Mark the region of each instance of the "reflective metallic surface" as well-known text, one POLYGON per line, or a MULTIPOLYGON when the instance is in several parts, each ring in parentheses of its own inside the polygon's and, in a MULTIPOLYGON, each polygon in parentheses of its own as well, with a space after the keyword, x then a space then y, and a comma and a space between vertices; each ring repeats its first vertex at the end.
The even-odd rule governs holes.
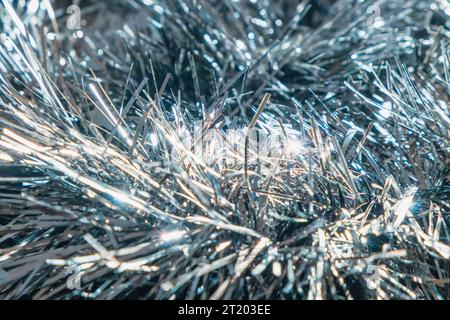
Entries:
POLYGON ((93 1, 2 1, 0 40, 0 298, 65 299, 125 299, 448 299, 449 293, 450 129, 449 112, 449 68, 450 6, 448 1, 352 1, 155 0, 93 1))

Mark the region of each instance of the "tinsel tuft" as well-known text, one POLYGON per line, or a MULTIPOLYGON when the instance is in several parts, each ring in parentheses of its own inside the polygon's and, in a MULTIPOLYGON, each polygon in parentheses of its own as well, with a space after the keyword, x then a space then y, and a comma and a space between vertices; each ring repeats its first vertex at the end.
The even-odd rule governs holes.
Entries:
POLYGON ((450 3, 445 0, 374 1, 352 0, 214 0, 16 1, 2 0, 0 28, 0 299, 440 299, 449 299, 450 123, 449 67, 450 3))

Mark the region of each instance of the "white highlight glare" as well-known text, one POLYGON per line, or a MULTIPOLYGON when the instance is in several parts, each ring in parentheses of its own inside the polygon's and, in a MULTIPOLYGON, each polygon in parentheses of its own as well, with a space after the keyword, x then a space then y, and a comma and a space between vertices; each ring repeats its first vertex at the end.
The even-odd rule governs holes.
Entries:
POLYGON ((186 232, 187 231, 181 230, 172 230, 174 231, 163 232, 160 237, 162 241, 167 242, 169 242, 179 240, 185 236, 186 232))
POLYGON ((382 109, 380 109, 379 114, 385 119, 390 117, 391 116, 392 104, 390 101, 387 101, 383 103, 382 109))
POLYGON ((280 262, 276 261, 272 264, 272 272, 276 277, 280 277, 282 273, 282 267, 280 262))

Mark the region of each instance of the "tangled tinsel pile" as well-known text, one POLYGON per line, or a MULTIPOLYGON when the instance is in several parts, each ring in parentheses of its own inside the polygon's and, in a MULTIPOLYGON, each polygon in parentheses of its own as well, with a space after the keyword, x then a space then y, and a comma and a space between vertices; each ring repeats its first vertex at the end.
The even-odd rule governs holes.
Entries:
POLYGON ((450 122, 449 68, 450 4, 447 0, 370 1, 366 0, 214 0, 2 1, 0 40, 0 298, 65 299, 79 298, 100 299, 449 299, 450 122))

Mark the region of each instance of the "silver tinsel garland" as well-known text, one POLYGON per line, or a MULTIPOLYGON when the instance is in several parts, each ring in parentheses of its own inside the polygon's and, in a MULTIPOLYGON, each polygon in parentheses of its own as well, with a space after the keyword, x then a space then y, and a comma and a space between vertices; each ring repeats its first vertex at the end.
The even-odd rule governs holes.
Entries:
POLYGON ((449 299, 450 123, 449 67, 450 3, 446 0, 417 1, 311 0, 209 0, 17 1, 2 0, 0 35, 0 299, 74 299, 436 299, 449 299))

